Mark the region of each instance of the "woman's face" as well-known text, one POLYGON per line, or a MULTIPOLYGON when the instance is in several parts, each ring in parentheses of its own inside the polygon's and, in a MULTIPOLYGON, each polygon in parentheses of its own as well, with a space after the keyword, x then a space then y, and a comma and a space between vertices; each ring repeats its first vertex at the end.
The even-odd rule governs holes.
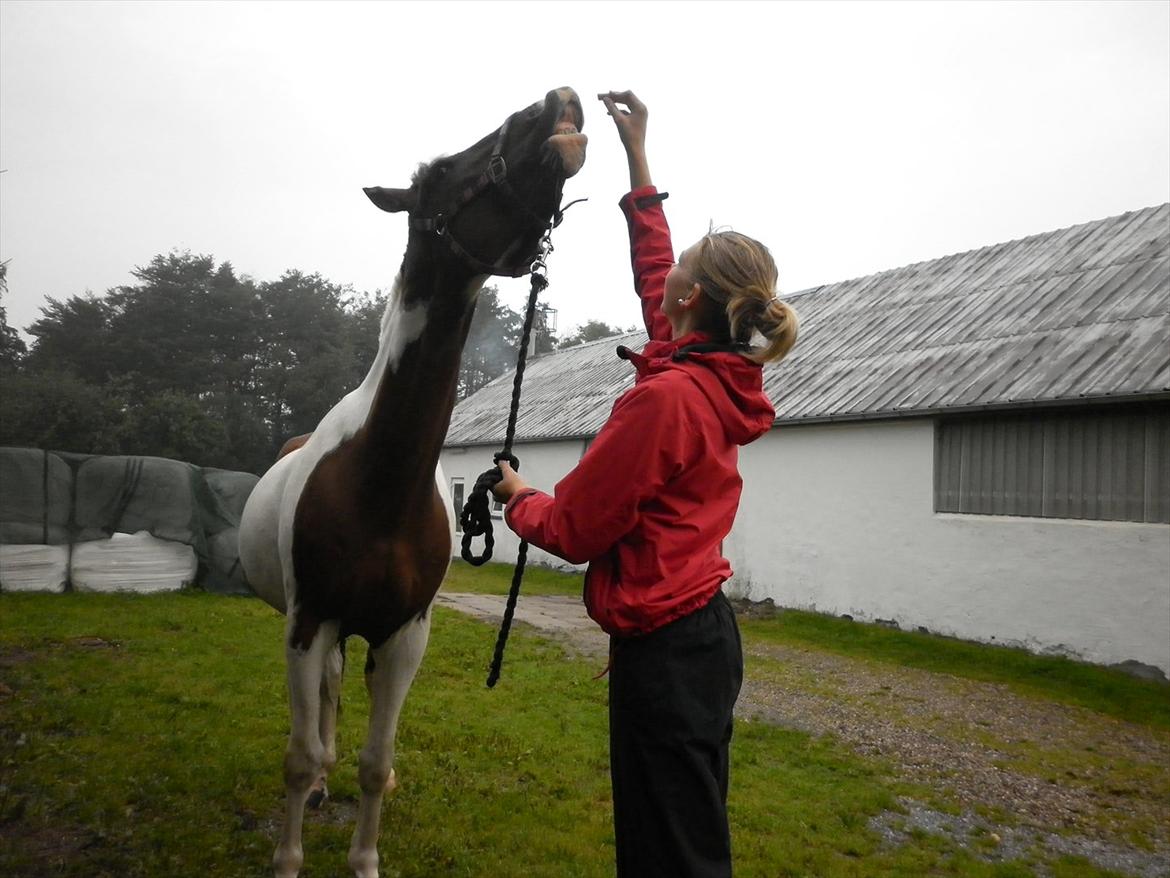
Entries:
POLYGON ((693 246, 683 251, 678 260, 668 273, 664 287, 664 295, 661 309, 674 328, 678 329, 686 310, 686 306, 693 295, 699 294, 698 286, 693 267, 697 247, 693 246))

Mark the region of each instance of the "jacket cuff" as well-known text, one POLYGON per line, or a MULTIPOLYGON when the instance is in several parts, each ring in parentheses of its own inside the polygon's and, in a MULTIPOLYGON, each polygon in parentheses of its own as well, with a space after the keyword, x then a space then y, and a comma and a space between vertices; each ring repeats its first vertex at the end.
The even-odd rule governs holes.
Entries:
POLYGON ((659 204, 670 196, 668 192, 659 192, 655 186, 650 185, 637 188, 629 192, 619 200, 619 206, 628 217, 635 210, 644 210, 659 204))
POLYGON ((504 510, 504 516, 505 522, 508 522, 508 516, 518 502, 527 497, 539 493, 538 489, 529 487, 519 491, 511 497, 505 505, 504 510))

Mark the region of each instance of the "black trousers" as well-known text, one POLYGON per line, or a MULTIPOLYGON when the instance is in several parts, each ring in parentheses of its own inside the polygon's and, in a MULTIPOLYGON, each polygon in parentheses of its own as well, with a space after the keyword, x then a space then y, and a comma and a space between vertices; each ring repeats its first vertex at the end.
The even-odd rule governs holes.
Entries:
POLYGON ((610 677, 610 748, 618 877, 623 878, 726 878, 732 874, 730 840, 726 809, 733 708, 741 686, 743 673, 742 647, 733 609, 721 592, 707 606, 644 637, 613 638, 610 677))

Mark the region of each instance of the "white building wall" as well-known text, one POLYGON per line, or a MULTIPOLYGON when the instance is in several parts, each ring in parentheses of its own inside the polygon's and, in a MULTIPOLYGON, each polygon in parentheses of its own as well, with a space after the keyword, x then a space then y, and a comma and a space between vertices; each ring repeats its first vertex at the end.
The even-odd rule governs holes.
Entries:
MULTIPOLYGON (((737 573, 728 590, 739 596, 868 621, 891 620, 906 630, 918 628, 983 642, 1024 646, 1035 651, 1064 653, 1102 664, 1134 659, 1170 672, 1170 525, 945 514, 933 513, 934 423, 923 419, 778 428, 740 452, 745 487, 737 522, 724 547, 737 573)), ((547 491, 580 459, 585 443, 578 440, 517 446, 526 480, 547 491)), ((442 461, 447 477, 462 476, 469 492, 477 475, 491 465, 492 448, 444 449, 442 461)), ((498 520, 494 561, 514 562, 518 539, 498 520)), ((530 561, 567 568, 562 560, 531 548, 530 561)))
MULTIPOLYGON (((526 482, 542 490, 551 492, 556 482, 574 467, 584 452, 586 445, 585 439, 552 442, 520 444, 512 449, 521 462, 521 473, 526 482)), ((493 455, 501 449, 499 444, 492 446, 479 446, 442 449, 440 462, 448 483, 448 498, 453 479, 463 477, 466 499, 480 474, 493 466, 493 455)), ((495 541, 492 560, 496 562, 515 563, 520 540, 500 518, 493 517, 493 537, 495 541)), ((528 563, 568 570, 575 569, 584 570, 584 565, 571 565, 559 558, 530 545, 528 553, 528 563)), ((476 556, 483 553, 484 541, 482 537, 474 539, 471 548, 476 556)), ((453 556, 460 557, 462 533, 456 533, 453 545, 453 556)))
POLYGON ((1101 664, 1132 659, 1170 671, 1170 525, 934 513, 933 508, 934 425, 929 419, 778 428, 740 453, 745 488, 737 524, 724 548, 737 572, 731 588, 754 600, 773 599, 778 605, 852 616, 860 620, 894 620, 903 628, 925 627, 933 632, 1072 655, 1101 664))

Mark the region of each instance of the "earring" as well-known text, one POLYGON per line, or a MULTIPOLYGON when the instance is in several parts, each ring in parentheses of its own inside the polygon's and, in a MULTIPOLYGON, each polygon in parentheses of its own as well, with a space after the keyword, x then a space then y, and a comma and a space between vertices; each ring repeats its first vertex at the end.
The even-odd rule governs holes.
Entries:
POLYGON ((677 301, 680 305, 684 303, 684 299, 682 298, 678 298, 677 301))

